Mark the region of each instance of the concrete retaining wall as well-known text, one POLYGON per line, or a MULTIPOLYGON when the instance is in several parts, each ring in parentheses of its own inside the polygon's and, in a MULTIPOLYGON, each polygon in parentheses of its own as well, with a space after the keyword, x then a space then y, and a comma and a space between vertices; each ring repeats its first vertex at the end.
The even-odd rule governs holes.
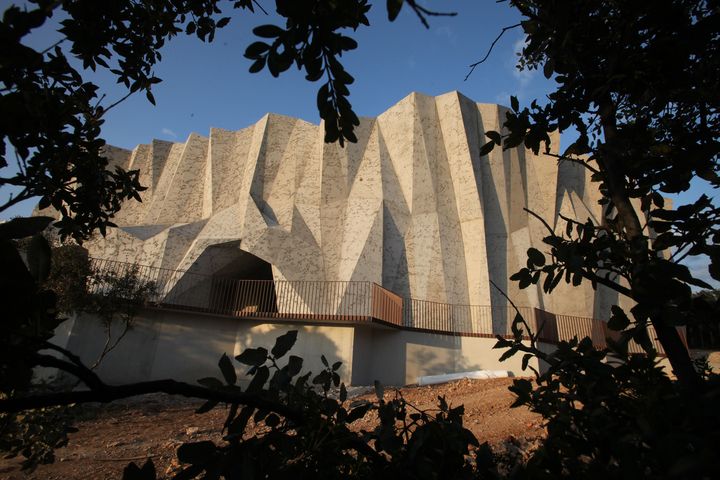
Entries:
MULTIPOLYGON (((371 384, 375 379, 386 385, 402 385, 416 383, 418 377, 423 376, 479 370, 509 370, 514 376, 531 375, 530 371, 523 372, 521 368, 521 355, 517 355, 503 362, 498 361, 504 351, 491 348, 496 344, 496 339, 433 334, 411 331, 368 329, 356 328, 355 345, 352 383, 359 385, 371 384)), ((533 359, 529 364, 537 368, 537 360, 533 359)))
MULTIPOLYGON (((131 330, 114 350, 107 355, 96 370, 107 383, 116 384, 170 378, 193 383, 206 376, 221 377, 217 362, 224 352, 230 356, 239 355, 244 349, 262 346, 271 349, 276 338, 290 330, 298 330, 298 341, 289 353, 304 358, 304 371, 317 372, 322 371, 321 354, 331 363, 339 360, 343 364, 339 372, 344 383, 358 385, 371 385, 376 379, 386 385, 402 385, 416 383, 419 376, 478 370, 509 370, 514 375, 529 375, 521 370, 521 354, 503 362, 498 361, 502 351, 492 349, 496 339, 433 334, 393 329, 372 325, 311 325, 296 323, 267 323, 173 311, 149 310, 138 315, 131 330)), ((89 365, 94 363, 102 350, 106 335, 104 324, 93 316, 79 315, 62 327, 70 332, 64 345, 89 365)), ((244 373, 248 370, 235 361, 237 373, 242 383, 250 380, 244 373)), ((120 324, 115 324, 112 333, 114 339, 120 332, 120 324)), ((537 368, 537 361, 530 362, 537 368)))
MULTIPOLYGON (((180 312, 151 310, 143 312, 134 321, 133 327, 113 351, 108 354, 96 370, 104 381, 115 384, 170 378, 191 383, 208 376, 221 377, 217 363, 224 352, 231 357, 238 354, 246 348, 263 346, 270 350, 274 344, 275 338, 292 329, 298 330, 298 341, 290 353, 304 359, 303 373, 308 370, 318 372, 322 369, 321 354, 325 355, 329 362, 342 361, 343 365, 339 371, 343 381, 350 384, 352 372, 352 360, 353 326, 315 326, 288 324, 271 324, 180 312)), ((105 327, 101 321, 89 315, 81 315, 74 319, 72 330, 66 345, 68 349, 79 356, 86 365, 94 363, 102 350, 106 335, 105 327)), ((247 368, 235 361, 237 375, 243 383, 250 380, 245 374, 247 368)), ((113 339, 119 334, 119 323, 113 330, 113 339)))

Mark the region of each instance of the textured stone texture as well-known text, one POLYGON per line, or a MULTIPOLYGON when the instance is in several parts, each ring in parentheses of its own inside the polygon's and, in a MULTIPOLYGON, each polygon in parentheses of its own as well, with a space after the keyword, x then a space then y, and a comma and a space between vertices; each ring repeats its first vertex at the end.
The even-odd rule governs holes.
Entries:
MULTIPOLYGON (((452 92, 434 98, 414 92, 376 118, 363 118, 357 130, 358 143, 343 147, 323 143, 323 127, 296 119, 270 113, 250 127, 234 132, 212 128, 209 139, 192 133, 185 144, 156 141, 133 150, 111 149, 113 163, 142 171, 141 181, 148 187, 141 203, 129 202, 114 221, 121 227, 111 231, 106 239, 89 244, 93 256, 168 268, 218 273, 225 265, 222 255, 200 263, 199 258, 210 245, 229 244, 270 262, 275 280, 358 280, 375 282, 403 296, 446 303, 470 305, 505 305, 505 300, 489 285, 490 278, 520 305, 538 307, 561 314, 606 318, 609 306, 618 301, 609 291, 561 285, 551 297, 535 286, 521 291, 507 278, 524 264, 529 246, 545 250, 541 240, 546 233, 542 224, 522 209, 533 210, 554 225, 561 214, 582 220, 599 215, 597 188, 590 187, 585 169, 519 148, 507 151, 496 149, 487 157, 479 157, 479 148, 486 142, 485 131, 500 130, 506 108, 495 105, 476 103, 458 93, 452 92)), ((494 319, 496 329, 503 332, 507 319, 494 319)), ((557 136, 552 139, 555 149, 560 141, 557 136)))

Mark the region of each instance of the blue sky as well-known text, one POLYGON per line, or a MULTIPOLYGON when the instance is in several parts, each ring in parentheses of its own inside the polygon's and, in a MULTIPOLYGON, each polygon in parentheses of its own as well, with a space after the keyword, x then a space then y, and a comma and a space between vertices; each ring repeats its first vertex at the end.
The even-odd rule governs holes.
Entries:
MULTIPOLYGON (((490 0, 429 0, 423 3, 430 9, 458 12, 458 17, 429 17, 430 29, 424 28, 410 9, 404 8, 395 22, 388 22, 384 1, 376 1, 369 15, 371 26, 348 33, 359 42, 359 48, 342 57, 346 68, 355 78, 350 99, 359 116, 376 116, 413 91, 435 96, 455 89, 477 102, 509 104, 509 95, 516 95, 522 104, 537 98, 541 101, 554 85, 538 71, 519 71, 515 67, 524 36, 519 28, 508 31, 497 44, 487 62, 479 66, 468 80, 464 81, 470 63, 482 58, 502 28, 519 22, 520 16, 506 4, 490 0)), ((217 33, 214 43, 204 44, 194 37, 179 36, 169 42, 162 52, 163 60, 156 68, 156 75, 164 80, 153 89, 158 106, 152 106, 142 94, 133 96, 108 113, 102 134, 108 143, 129 149, 156 138, 173 141, 183 141, 193 132, 208 136, 211 126, 234 130, 253 124, 267 112, 279 113, 318 123, 315 96, 320 83, 309 83, 294 67, 276 80, 266 71, 256 74, 248 74, 250 62, 242 56, 246 47, 252 40, 252 28, 258 24, 281 23, 273 13, 274 0, 258 0, 271 14, 236 12, 228 26, 217 33)), ((89 77, 99 84, 108 104, 124 96, 124 88, 115 84, 111 76, 100 73, 89 77)), ((27 39, 26 43, 37 48, 46 48, 59 38, 54 25, 49 23, 27 39)), ((30 201, 0 214, 0 220, 29 214, 35 203, 30 201)), ((679 200, 686 201, 702 192, 699 186, 679 200)), ((0 0, 2 12, 13 2, 0 0)), ((701 260, 692 267, 704 270, 705 261, 701 260)), ((5 201, 9 192, 0 191, 0 200, 5 201)), ((570 139, 566 136, 562 142, 566 146, 570 139)))
MULTIPOLYGON (((519 28, 507 32, 497 44, 490 58, 466 81, 467 66, 483 56, 502 27, 518 23, 520 17, 505 4, 499 4, 492 0, 449 0, 424 2, 431 9, 458 12, 457 17, 431 17, 429 29, 424 28, 412 11, 405 7, 395 22, 388 22, 384 1, 377 1, 369 13, 371 26, 347 33, 358 41, 360 48, 346 54, 342 59, 348 72, 355 77, 350 99, 359 116, 376 116, 413 91, 435 96, 455 89, 478 102, 509 104, 509 95, 515 94, 521 101, 541 97, 551 90, 552 84, 537 72, 520 72, 514 66, 524 38, 519 28)), ((155 74, 164 80, 152 89, 158 106, 152 106, 142 94, 132 96, 107 114, 102 134, 109 144, 130 149, 155 138, 174 141, 183 141, 193 132, 208 136, 211 126, 234 130, 253 124, 267 112, 279 113, 319 123, 315 97, 320 83, 310 83, 294 68, 275 79, 266 71, 256 74, 247 73, 251 62, 243 57, 244 50, 253 40, 252 27, 266 23, 282 24, 274 12, 272 0, 259 0, 270 14, 235 12, 229 25, 217 33, 214 43, 204 44, 195 37, 179 36, 170 41, 162 52, 163 60, 156 68, 155 74)), ((126 93, 109 74, 90 72, 90 78, 100 86, 107 106, 126 93)), ((43 50, 60 38, 55 26, 49 22, 26 39, 26 44, 43 50)), ((32 209, 32 201, 0 214, 4 218, 26 214, 32 209)), ((2 11, 13 2, 0 0, 2 11)), ((0 192, 0 199, 7 198, 7 192, 0 192)))
MULTIPOLYGON (((551 85, 542 76, 520 73, 514 68, 516 56, 514 50, 523 40, 518 28, 503 40, 490 62, 464 83, 467 65, 481 56, 503 26, 517 23, 518 18, 510 9, 493 1, 437 1, 438 7, 459 12, 458 17, 439 17, 431 19, 431 29, 425 29, 410 11, 403 11, 395 23, 388 22, 382 1, 370 11, 371 26, 350 34, 359 42, 359 48, 342 57, 346 68, 357 80, 351 87, 351 101, 360 116, 376 116, 413 91, 434 95, 457 89, 477 101, 507 103, 511 91, 523 97, 545 94, 551 85)), ((274 16, 257 15, 249 16, 242 12, 234 17, 229 27, 220 32, 213 44, 204 44, 192 38, 179 38, 168 49, 156 74, 166 80, 154 91, 159 107, 154 109, 141 97, 134 99, 108 119, 107 138, 110 143, 130 147, 153 138, 184 139, 192 132, 207 134, 210 127, 237 129, 253 124, 268 111, 319 122, 315 99, 318 83, 309 83, 294 67, 276 80, 266 71, 254 75, 246 72, 251 62, 242 56, 250 41, 252 27, 264 23, 280 23, 274 16)))

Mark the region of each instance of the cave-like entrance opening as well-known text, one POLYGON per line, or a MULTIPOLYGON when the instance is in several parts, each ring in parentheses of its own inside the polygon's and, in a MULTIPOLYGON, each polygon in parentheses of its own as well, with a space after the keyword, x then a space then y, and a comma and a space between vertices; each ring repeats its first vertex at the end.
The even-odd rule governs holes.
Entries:
POLYGON ((194 262, 190 271, 207 275, 205 288, 208 296, 208 308, 211 312, 238 316, 271 316, 278 311, 271 263, 241 249, 239 241, 210 245, 194 262))

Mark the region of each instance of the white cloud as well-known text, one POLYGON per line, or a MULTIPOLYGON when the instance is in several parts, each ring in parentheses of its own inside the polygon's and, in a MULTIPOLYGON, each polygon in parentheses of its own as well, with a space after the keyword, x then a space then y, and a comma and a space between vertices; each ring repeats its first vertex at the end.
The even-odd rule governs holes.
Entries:
POLYGON ((446 37, 451 45, 456 45, 458 41, 458 36, 456 32, 449 26, 444 25, 438 27, 434 29, 434 32, 437 36, 446 37))
POLYGON ((521 87, 526 87, 534 78, 537 73, 537 70, 518 70, 516 67, 513 71, 513 76, 518 80, 521 87))
POLYGON ((522 36, 516 40, 513 46, 512 73, 514 78, 518 80, 520 90, 516 96, 521 97, 525 89, 535 78, 538 72, 537 70, 518 70, 517 65, 518 55, 521 54, 523 49, 527 42, 527 36, 522 36))
POLYGON ((161 130, 162 134, 164 135, 172 138, 175 139, 178 137, 176 133, 172 130, 166 127, 163 127, 161 130))
POLYGON ((516 40, 513 45, 513 52, 516 57, 521 54, 523 49, 527 43, 527 36, 523 35, 516 40))

